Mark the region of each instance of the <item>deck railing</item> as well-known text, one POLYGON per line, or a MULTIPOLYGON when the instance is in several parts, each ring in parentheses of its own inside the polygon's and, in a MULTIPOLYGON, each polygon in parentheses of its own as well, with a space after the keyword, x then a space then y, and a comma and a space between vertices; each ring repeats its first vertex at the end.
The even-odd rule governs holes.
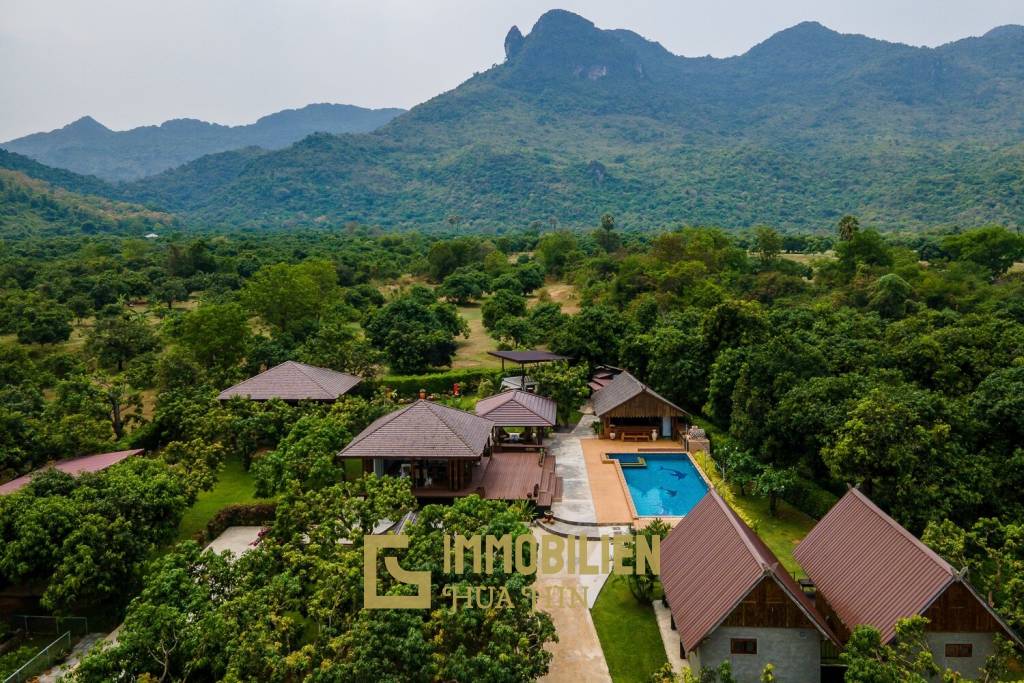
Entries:
POLYGON ((23 683, 34 679, 65 657, 71 651, 71 631, 66 631, 13 673, 5 679, 3 683, 23 683))

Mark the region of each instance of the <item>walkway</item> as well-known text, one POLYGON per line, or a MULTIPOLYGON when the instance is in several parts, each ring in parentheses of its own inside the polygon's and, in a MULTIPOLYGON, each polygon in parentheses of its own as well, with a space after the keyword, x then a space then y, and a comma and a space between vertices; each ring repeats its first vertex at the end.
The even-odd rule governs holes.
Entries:
POLYGON ((230 550, 236 558, 255 547, 254 543, 265 528, 261 526, 233 526, 225 529, 223 533, 211 542, 205 549, 218 553, 222 553, 230 550))
MULTIPOLYGON (((568 599, 569 592, 581 589, 580 577, 563 573, 538 577, 535 586, 545 596, 544 589, 562 590, 566 598, 561 606, 552 605, 542 597, 541 608, 550 615, 560 641, 545 646, 553 655, 548 674, 538 679, 544 683, 611 682, 609 671, 588 606, 580 604, 572 605, 568 599)), ((606 576, 600 577, 585 576, 588 602, 591 606, 606 576)), ((591 564, 597 561, 597 543, 589 543, 587 548, 591 564)), ((538 536, 543 532, 536 528, 534 532, 538 536)))
POLYGON ((553 434, 549 445, 550 451, 555 457, 557 476, 562 477, 563 489, 561 500, 552 504, 551 510, 555 517, 565 520, 594 523, 597 519, 586 465, 579 438, 594 435, 591 425, 597 419, 592 415, 585 415, 571 432, 553 434))
POLYGON ((71 651, 61 664, 52 667, 33 680, 43 683, 56 683, 65 675, 76 669, 80 661, 93 646, 104 638, 106 634, 100 633, 92 633, 84 636, 73 646, 71 651))
POLYGON ((689 668, 689 663, 680 657, 679 639, 678 632, 671 628, 671 613, 662 600, 654 600, 653 607, 668 660, 672 667, 674 672, 680 673, 683 668, 689 668))

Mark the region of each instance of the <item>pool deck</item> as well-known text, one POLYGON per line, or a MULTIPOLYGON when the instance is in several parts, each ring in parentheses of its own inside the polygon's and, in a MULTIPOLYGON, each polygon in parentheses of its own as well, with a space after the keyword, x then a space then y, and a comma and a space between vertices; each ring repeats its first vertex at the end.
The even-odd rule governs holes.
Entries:
MULTIPOLYGON (((662 439, 652 442, 628 442, 593 437, 579 439, 582 448, 595 510, 596 522, 603 524, 633 524, 638 527, 643 527, 648 518, 638 518, 635 513, 631 504, 629 493, 618 466, 612 461, 603 460, 602 455, 608 453, 639 453, 646 450, 673 452, 684 452, 684 448, 679 442, 669 439, 662 439)), ((663 520, 670 524, 677 522, 680 518, 664 517, 663 520)))

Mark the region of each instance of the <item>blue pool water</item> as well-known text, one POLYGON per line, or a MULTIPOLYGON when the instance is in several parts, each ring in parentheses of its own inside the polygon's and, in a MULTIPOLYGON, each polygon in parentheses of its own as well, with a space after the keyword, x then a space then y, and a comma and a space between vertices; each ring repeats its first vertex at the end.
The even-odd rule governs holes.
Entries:
POLYGON ((623 474, 638 515, 642 517, 655 516, 684 516, 704 497, 708 486, 685 453, 608 453, 607 458, 618 460, 622 465, 623 474), (646 466, 635 466, 641 459, 646 462, 646 466))

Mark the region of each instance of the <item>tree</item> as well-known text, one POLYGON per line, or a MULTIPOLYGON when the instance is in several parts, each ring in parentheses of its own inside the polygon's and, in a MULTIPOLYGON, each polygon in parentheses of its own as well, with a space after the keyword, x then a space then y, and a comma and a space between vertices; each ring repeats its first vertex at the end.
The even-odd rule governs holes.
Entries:
POLYGON ((538 337, 529 319, 525 317, 511 316, 500 319, 491 334, 502 343, 510 348, 528 348, 538 341, 538 337))
POLYGON ((324 320, 313 335, 309 337, 297 351, 297 357, 303 362, 357 375, 366 379, 371 378, 378 374, 380 365, 384 361, 383 354, 358 332, 357 328, 350 323, 337 320, 324 320))
POLYGON ((554 352, 571 357, 586 365, 595 365, 603 363, 615 363, 619 357, 619 349, 626 331, 626 322, 620 312, 607 305, 586 306, 578 314, 568 317, 562 327, 552 335, 551 347, 554 352))
POLYGON ((144 317, 137 315, 126 309, 103 314, 97 318, 93 327, 87 335, 85 346, 86 351, 105 367, 113 367, 119 372, 123 370, 125 362, 143 353, 156 349, 158 345, 158 340, 144 317))
POLYGON ((573 412, 583 405, 589 394, 587 366, 583 365, 570 366, 564 361, 539 364, 531 370, 531 376, 537 383, 537 393, 552 398, 557 404, 557 416, 560 424, 566 424, 573 412))
POLYGON ((775 230, 767 226, 758 226, 755 230, 755 250, 763 262, 768 263, 774 262, 778 257, 782 250, 782 238, 775 230))
POLYGON ((438 295, 450 302, 462 305, 468 304, 471 300, 478 299, 483 293, 479 277, 475 277, 467 272, 455 272, 446 277, 437 291, 438 295))
POLYGON ((26 306, 22 310, 22 316, 17 325, 17 338, 20 343, 27 344, 35 343, 44 344, 52 344, 65 341, 69 338, 72 331, 71 322, 72 314, 69 309, 52 301, 42 301, 35 305, 26 306))
POLYGON ((895 274, 890 273, 883 276, 877 280, 873 286, 868 306, 879 313, 883 318, 892 319, 898 319, 907 315, 908 303, 913 294, 913 287, 902 278, 895 274))
POLYGON ((184 280, 180 278, 168 278, 154 286, 153 295, 156 300, 166 304, 169 309, 173 308, 173 303, 177 301, 183 301, 187 300, 189 293, 188 289, 184 280))
POLYGON ((188 312, 183 316, 177 328, 178 338, 203 368, 223 370, 236 366, 244 357, 251 333, 246 312, 236 303, 217 304, 213 303, 204 303, 196 309, 188 312))
MULTIPOLYGON (((856 626, 839 659, 848 667, 844 679, 853 683, 926 683, 943 672, 935 663, 925 636, 925 630, 928 620, 920 615, 898 620, 895 627, 896 635, 891 644, 883 644, 878 630, 869 626, 856 626)), ((951 676, 952 672, 947 671, 945 676, 951 676)), ((943 680, 956 680, 944 677, 943 680)))
MULTIPOLYGON (((628 574, 627 579, 631 593, 641 604, 649 605, 653 600, 658 575, 648 566, 643 572, 635 570, 628 574)), ((670 526, 658 517, 639 531, 639 535, 645 538, 648 547, 653 547, 656 536, 659 543, 663 541, 671 530, 670 526)), ((624 561, 624 565, 636 567, 635 553, 624 561)))
POLYGON ((615 219, 610 213, 606 213, 601 216, 600 223, 600 227, 592 233, 595 241, 604 252, 609 253, 616 251, 621 244, 620 238, 615 232, 615 219))
POLYGON ((940 244, 942 251, 954 260, 971 262, 983 267, 994 278, 1006 273, 1014 262, 1024 258, 1024 237, 997 226, 990 226, 970 230, 960 234, 944 237, 940 244))
POLYGON ((786 493, 792 490, 798 480, 798 476, 794 468, 777 468, 768 464, 754 480, 754 491, 758 494, 769 498, 769 511, 772 516, 777 516, 778 500, 786 495, 786 493))
POLYGON ((423 288, 414 288, 371 314, 364 325, 367 337, 375 347, 382 350, 394 372, 405 373, 419 373, 430 367, 449 365, 456 351, 455 334, 468 335, 468 326, 453 306, 436 302, 433 293, 423 288))
POLYGON ((526 315, 526 299, 521 295, 505 289, 499 289, 488 299, 484 302, 481 309, 483 325, 489 331, 493 331, 500 320, 509 317, 520 317, 526 315))
POLYGON ((840 240, 847 242, 853 239, 859 230, 859 221, 854 215, 845 215, 839 220, 837 230, 840 240))
POLYGON ((569 231, 555 231, 544 234, 537 244, 535 251, 535 257, 544 270, 546 274, 556 277, 563 276, 570 262, 571 255, 577 248, 576 239, 569 231))
POLYGON ((109 417, 115 438, 120 439, 125 435, 125 427, 129 424, 142 421, 142 403, 141 394, 132 388, 122 378, 102 376, 93 377, 93 383, 98 389, 109 410, 109 417))
POLYGON ((241 293, 241 300, 244 306, 260 317, 277 333, 301 337, 314 327, 322 309, 336 289, 336 274, 332 264, 311 261, 293 265, 282 263, 262 267, 246 283, 241 293))

